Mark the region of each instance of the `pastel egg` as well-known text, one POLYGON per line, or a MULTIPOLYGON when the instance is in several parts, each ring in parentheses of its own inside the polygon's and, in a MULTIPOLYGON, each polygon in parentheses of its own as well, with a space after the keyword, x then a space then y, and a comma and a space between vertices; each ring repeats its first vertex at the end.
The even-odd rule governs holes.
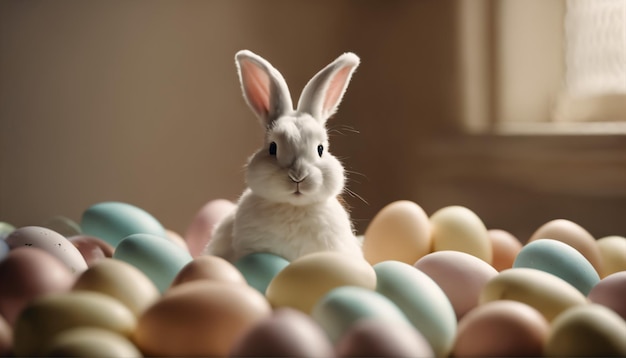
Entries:
POLYGON ((621 271, 626 271, 626 237, 618 236, 609 236, 598 239, 596 243, 599 249, 601 258, 603 265, 603 269, 601 273, 601 277, 605 277, 613 273, 621 271))
POLYGON ((412 265, 418 259, 431 251, 430 223, 423 209, 415 203, 407 200, 403 200, 390 203, 378 212, 368 226, 364 235, 363 244, 363 250, 364 256, 371 265, 382 261, 391 260, 401 261, 412 265))
POLYGON ((246 280, 236 267, 225 259, 215 256, 208 255, 197 257, 184 266, 177 275, 171 285, 174 286, 187 282, 197 280, 211 280, 241 284, 245 284, 246 280))
POLYGON ((436 357, 428 342, 421 333, 411 326, 404 324, 397 324, 384 319, 368 318, 363 318, 352 324, 342 336, 337 345, 337 355, 340 357, 404 357, 408 358, 419 357, 436 357))
POLYGON ((292 262, 277 274, 267 287, 266 296, 273 307, 290 307, 298 309, 306 313, 310 313, 314 305, 328 292, 334 288, 342 286, 357 286, 373 290, 376 286, 376 275, 373 269, 365 260, 336 252, 330 251, 314 253, 302 256, 292 262))
POLYGON ((9 354, 12 350, 13 341, 12 334, 12 328, 6 320, 0 314, 0 356, 7 357, 11 356, 9 354))
POLYGON ((309 316, 297 310, 288 308, 281 308, 275 311, 272 315, 261 320, 239 337, 232 347, 229 356, 235 357, 334 357, 334 349, 329 339, 319 325, 309 316))
POLYGON ((128 338, 109 330, 101 328, 84 326, 65 330, 55 335, 43 350, 45 356, 54 357, 116 357, 123 358, 144 357, 138 349, 128 338))
POLYGON ((571 221, 564 219, 558 219, 547 222, 536 230, 528 241, 527 244, 536 240, 543 239, 551 239, 564 242, 579 251, 593 266, 598 273, 603 272, 601 256, 600 251, 593 236, 589 232, 579 225, 571 221))
POLYGON ((269 284, 279 272, 286 267, 290 263, 286 259, 275 254, 259 252, 246 255, 239 259, 234 263, 235 267, 242 273, 248 284, 264 294, 269 284))
POLYGON ((447 296, 434 280, 424 273, 411 265, 396 261, 385 261, 374 265, 377 279, 376 291, 388 298, 399 307, 413 325, 428 341, 437 356, 446 356, 452 348, 456 331, 457 320, 454 309, 447 296))
POLYGON ((379 293, 365 288, 352 286, 342 286, 334 289, 328 292, 314 307, 311 314, 313 318, 324 330, 333 342, 338 342, 341 337, 347 332, 350 327, 360 319, 369 318, 374 318, 398 324, 411 325, 406 317, 398 307, 387 298, 379 293))
POLYGON ((521 302, 506 300, 488 302, 468 312, 458 323, 458 334, 454 346, 453 355, 457 357, 497 357, 518 356, 533 357, 542 355, 544 343, 547 339, 550 327, 548 321, 535 309, 521 302))
POLYGON ((466 207, 458 206, 450 206, 440 209, 431 215, 430 220, 432 227, 432 234, 433 250, 438 251, 451 250, 464 252, 472 255, 490 264, 493 258, 492 246, 485 226, 481 219, 472 211, 466 207))
POLYGON ((8 244, 2 239, 0 239, 0 260, 3 260, 8 254, 10 250, 10 248, 8 244))
POLYGON ((519 253, 516 258, 513 267, 518 268, 524 267, 531 268, 547 272, 559 277, 578 289, 585 297, 589 292, 601 279, 595 269, 581 253, 569 245, 560 241, 549 239, 539 239, 526 244, 519 253))
POLYGON ((77 280, 73 287, 73 290, 82 290, 98 292, 105 294, 117 299, 122 303, 136 316, 140 316, 143 311, 152 304, 160 297, 160 293, 156 287, 148 277, 135 267, 128 263, 110 258, 106 258, 99 261, 83 273, 77 280))
POLYGON ((526 304, 540 311, 548 321, 552 321, 556 316, 570 307, 587 304, 587 299, 580 291, 559 277, 540 270, 529 268, 512 268, 501 272, 485 284, 479 299, 480 304, 503 299, 518 301, 526 304))
POLYGON ((165 229, 166 233, 166 238, 170 239, 170 240, 178 245, 182 248, 187 251, 189 251, 189 249, 186 242, 182 236, 176 232, 172 230, 168 229, 165 229))
POLYGON ((626 321, 626 271, 619 271, 605 277, 596 285, 592 289, 587 296, 590 301, 604 306, 611 309, 621 316, 626 321))
POLYGON ((114 248, 109 244, 103 240, 100 239, 93 236, 82 235, 72 236, 67 238, 79 251, 89 267, 101 259, 105 258, 109 258, 113 256, 114 248))
POLYGON ((148 234, 134 234, 123 239, 118 245, 113 255, 113 258, 126 262, 136 267, 146 275, 156 286, 160 292, 165 292, 170 286, 180 270, 192 260, 191 254, 176 244, 162 237, 148 234))
POLYGON ((590 304, 571 308, 559 315, 552 323, 550 332, 545 346, 544 355, 552 357, 560 356, 567 357, 582 356, 593 357, 626 356, 626 322, 618 314, 603 306, 594 304, 590 304))
POLYGON ((437 283, 437 284, 445 293, 453 307, 458 320, 469 311, 478 305, 480 293, 487 282, 498 274, 497 270, 482 260, 464 252, 456 251, 437 251, 423 257, 415 263, 415 267, 426 274, 437 283))
POLYGON ((493 253, 492 266, 498 271, 502 271, 513 267, 514 259, 522 248, 522 243, 517 238, 507 231, 498 229, 488 230, 488 236, 491 242, 493 253))
POLYGON ((165 238, 167 234, 161 223, 150 214, 144 210, 130 204, 119 202, 102 202, 94 205, 85 210, 82 215, 80 225, 83 234, 97 237, 104 240, 115 248, 125 237, 138 233, 149 234, 165 238))
POLYGON ((16 356, 26 356, 43 355, 46 348, 55 335, 65 330, 85 326, 98 327, 115 332, 129 338, 136 327, 136 318, 129 309, 117 300, 107 295, 95 292, 85 291, 72 291, 70 292, 46 295, 37 299, 24 309, 14 325, 14 352, 16 356))
POLYGON ((140 317, 134 336, 135 343, 146 356, 226 356, 237 339, 258 322, 271 314, 271 307, 262 295, 254 289, 246 285, 212 281, 193 281, 172 288, 140 317))
POLYGON ((73 284, 75 277, 64 264, 55 257, 40 249, 29 247, 13 249, 4 260, 0 261, 0 315, 4 316, 10 325, 13 325, 17 317, 26 305, 36 298, 47 294, 68 291, 73 284))
POLYGON ((86 270, 88 266, 86 262, 77 248, 63 236, 47 228, 35 226, 28 226, 19 228, 13 231, 5 240, 11 249, 18 247, 34 247, 39 248, 58 258, 62 262, 74 273, 80 273, 86 270))
POLYGON ((201 255, 205 247, 211 238, 212 233, 215 225, 234 210, 236 206, 233 202, 225 199, 216 199, 208 202, 201 208, 192 220, 185 233, 184 237, 190 252, 194 258, 201 255))
POLYGON ((11 232, 15 230, 15 227, 12 225, 8 223, 4 222, 0 222, 0 241, 4 240, 11 232))

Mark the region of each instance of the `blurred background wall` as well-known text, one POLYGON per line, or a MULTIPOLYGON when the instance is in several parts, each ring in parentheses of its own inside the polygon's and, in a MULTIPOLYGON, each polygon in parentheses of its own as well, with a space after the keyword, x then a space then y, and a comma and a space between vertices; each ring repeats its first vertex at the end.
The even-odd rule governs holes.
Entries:
MULTIPOLYGON (((236 199, 243 189, 243 164, 262 142, 263 132, 241 97, 233 58, 236 51, 247 47, 266 58, 283 73, 295 98, 311 76, 345 50, 357 53, 362 60, 337 115, 328 124, 333 130, 332 149, 349 171, 349 187, 366 201, 347 196, 357 229, 362 233, 375 213, 393 200, 414 200, 430 214, 446 205, 464 205, 475 211, 488 227, 509 230, 524 242, 539 225, 556 218, 573 219, 597 237, 626 234, 626 142, 621 135, 501 135, 483 130, 508 114, 548 117, 549 100, 536 94, 542 91, 552 96, 560 89, 561 50, 544 41, 558 42, 563 23, 536 17, 544 11, 510 11, 520 2, 396 1, 239 1, 4 1, 0 1, 0 220, 18 226, 39 224, 57 214, 79 221, 82 211, 96 202, 114 200, 131 203, 150 212, 168 228, 183 233, 200 206, 214 198, 236 199), (533 46, 532 35, 543 40, 542 47, 533 46)), ((563 12, 563 1, 553 1, 550 12, 563 12)))

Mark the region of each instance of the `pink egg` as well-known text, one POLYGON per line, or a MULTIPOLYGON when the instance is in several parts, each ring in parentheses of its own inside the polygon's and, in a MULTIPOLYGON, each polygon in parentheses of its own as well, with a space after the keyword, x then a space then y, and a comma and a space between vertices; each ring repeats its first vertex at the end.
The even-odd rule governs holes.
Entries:
POLYGON ((192 221, 187 230, 184 237, 192 257, 196 257, 200 255, 210 239, 215 225, 223 218, 232 212, 235 207, 234 203, 225 199, 217 199, 208 202, 201 208, 192 221))
POLYGON ((517 255, 522 248, 521 242, 514 236, 507 231, 496 229, 488 230, 488 236, 491 242, 493 251, 493 256, 492 265, 498 272, 506 269, 512 268, 514 262, 517 255))
POLYGON ((79 251, 87 263, 88 267, 90 267, 96 262, 103 258, 111 258, 115 249, 110 244, 103 240, 92 236, 84 235, 77 235, 67 238, 79 251))
POLYGON ((626 321, 626 271, 620 271, 609 275, 604 278, 592 288, 588 295, 588 299, 593 303, 597 303, 609 308, 617 313, 626 321))

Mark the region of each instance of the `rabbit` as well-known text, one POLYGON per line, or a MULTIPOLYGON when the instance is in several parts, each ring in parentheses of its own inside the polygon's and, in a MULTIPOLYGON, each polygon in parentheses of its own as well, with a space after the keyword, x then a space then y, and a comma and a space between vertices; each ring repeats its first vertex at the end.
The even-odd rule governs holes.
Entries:
POLYGON ((238 73, 244 99, 266 130, 264 145, 248 159, 245 175, 247 187, 239 199, 233 212, 217 224, 203 253, 219 256, 233 262, 246 255, 259 252, 272 253, 290 261, 307 254, 322 251, 335 251, 362 258, 363 254, 360 242, 355 235, 349 214, 337 197, 343 192, 346 178, 341 162, 329 152, 328 134, 325 126, 326 122, 336 111, 351 78, 360 61, 359 57, 352 53, 344 53, 314 76, 306 85, 294 111, 288 87, 281 73, 263 58, 248 50, 240 50, 235 57, 238 73))

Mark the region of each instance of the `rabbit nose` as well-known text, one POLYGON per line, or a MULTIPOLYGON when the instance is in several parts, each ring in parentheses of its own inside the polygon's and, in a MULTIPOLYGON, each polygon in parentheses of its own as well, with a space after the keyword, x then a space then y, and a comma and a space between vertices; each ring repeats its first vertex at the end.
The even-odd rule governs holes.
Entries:
POLYGON ((298 183, 300 183, 306 179, 307 175, 304 173, 300 173, 290 172, 288 175, 291 181, 297 184, 298 183))

